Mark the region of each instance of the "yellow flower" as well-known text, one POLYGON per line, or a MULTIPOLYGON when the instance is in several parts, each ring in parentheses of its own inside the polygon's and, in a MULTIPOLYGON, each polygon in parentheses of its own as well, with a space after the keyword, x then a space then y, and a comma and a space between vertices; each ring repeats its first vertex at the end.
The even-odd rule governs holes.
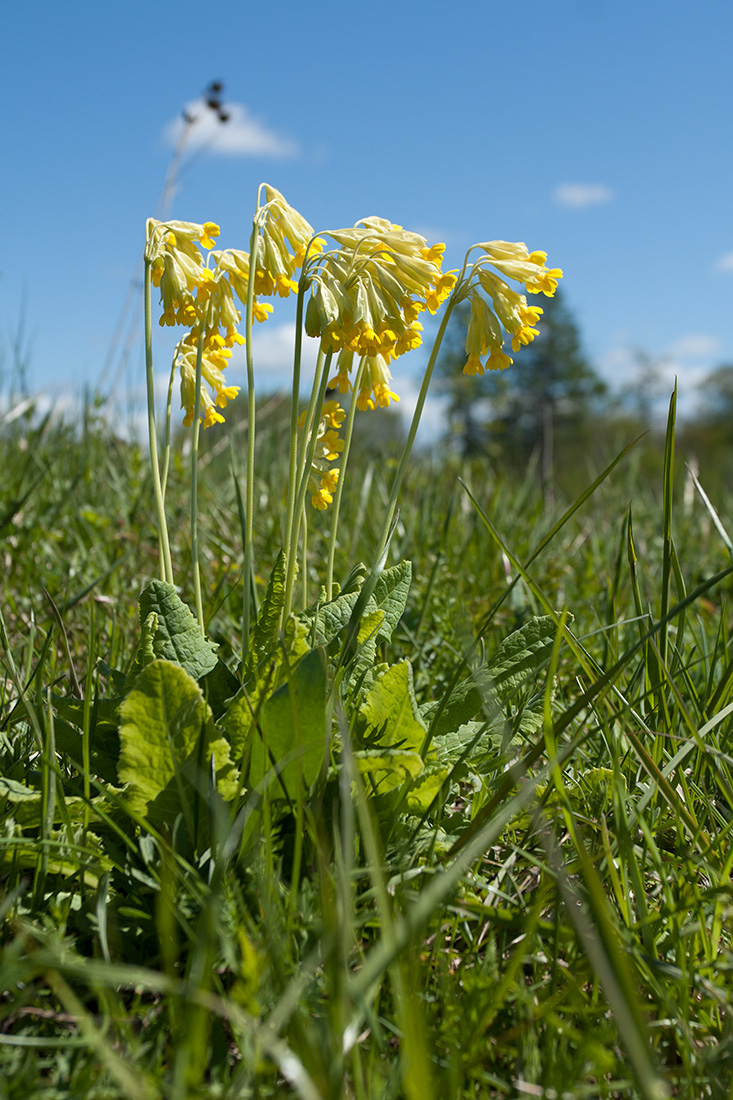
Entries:
POLYGON ((379 354, 365 357, 361 386, 356 402, 358 409, 363 411, 372 410, 378 406, 385 408, 389 406, 391 400, 399 401, 399 396, 390 389, 389 382, 392 377, 384 356, 379 354))
MULTIPOLYGON (((380 354, 386 363, 420 345, 420 327, 416 320, 420 312, 428 307, 433 313, 451 292, 456 280, 453 273, 444 274, 439 270, 445 245, 428 246, 424 238, 382 218, 368 217, 350 228, 328 231, 340 249, 314 256, 305 273, 312 291, 306 312, 306 330, 309 335, 320 337, 324 350, 345 350, 371 358, 380 354)), ((370 398, 360 397, 363 403, 370 398)))
POLYGON ((459 292, 464 299, 470 291, 471 314, 466 337, 467 360, 463 372, 470 375, 483 374, 486 369, 504 369, 514 361, 503 350, 505 334, 510 338, 512 350, 516 352, 539 335, 538 323, 543 311, 540 307, 528 305, 526 297, 510 287, 505 280, 488 267, 489 263, 503 276, 521 283, 532 293, 542 292, 551 297, 563 271, 546 267, 547 253, 540 251, 530 252, 523 242, 490 241, 474 246, 485 254, 474 264, 471 273, 459 292), (490 300, 490 307, 479 291, 479 287, 490 300), (485 365, 480 358, 488 353, 485 365))
POLYGON ((324 420, 329 426, 337 431, 339 430, 346 416, 345 410, 334 399, 324 403, 322 415, 324 420))
POLYGON ((510 357, 499 348, 493 348, 486 363, 486 367, 490 370, 504 370, 513 363, 513 359, 510 357))
POLYGON ((329 492, 333 493, 337 486, 340 474, 340 468, 334 467, 325 472, 321 479, 321 486, 329 492))
MULTIPOLYGON (((204 338, 201 366, 202 383, 200 392, 201 410, 204 428, 225 420, 217 411, 215 407, 224 408, 228 402, 236 397, 240 387, 227 385, 224 377, 223 370, 231 351, 223 346, 222 338, 217 334, 204 338), (213 399, 203 382, 207 384, 215 394, 213 399)), ((193 331, 179 349, 176 361, 180 371, 181 391, 181 405, 186 411, 183 423, 188 427, 193 421, 195 406, 195 387, 198 333, 193 331)))
POLYGON ((313 230, 309 223, 288 203, 280 192, 266 183, 265 188, 266 202, 255 216, 261 230, 261 236, 258 267, 256 274, 255 290, 257 294, 271 295, 276 292, 280 297, 286 297, 292 292, 298 293, 298 283, 292 276, 302 264, 309 244, 314 255, 321 249, 323 241, 313 239, 313 230))
POLYGON ((463 368, 463 373, 467 375, 483 375, 485 371, 485 367, 481 360, 479 353, 473 351, 469 353, 467 361, 463 368))
POLYGON ((216 223, 208 222, 201 224, 177 221, 169 221, 164 224, 169 231, 174 234, 177 240, 194 241, 200 242, 205 248, 210 249, 214 247, 214 240, 220 233, 220 228, 216 223))

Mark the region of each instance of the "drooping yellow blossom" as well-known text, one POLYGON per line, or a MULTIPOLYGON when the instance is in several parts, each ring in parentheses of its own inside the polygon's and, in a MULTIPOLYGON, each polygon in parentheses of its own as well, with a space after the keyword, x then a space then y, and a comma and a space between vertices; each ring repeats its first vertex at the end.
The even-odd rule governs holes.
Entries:
MULTIPOLYGON (((240 250, 229 249, 225 251, 216 251, 211 253, 211 259, 216 265, 217 270, 225 272, 232 289, 244 307, 246 306, 247 298, 250 266, 248 253, 240 250)), ((263 322, 273 311, 273 307, 269 304, 260 303, 255 296, 253 304, 253 316, 256 321, 263 322)), ((240 342, 245 342, 243 337, 240 342)))
POLYGON ((513 361, 503 350, 505 334, 510 338, 512 351, 516 352, 528 344, 539 334, 538 323, 543 311, 539 306, 528 306, 526 297, 510 287, 504 279, 488 268, 488 262, 504 276, 522 283, 530 293, 543 293, 551 298, 563 273, 560 269, 546 269, 546 253, 539 251, 530 253, 523 242, 492 241, 475 246, 485 254, 474 265, 471 281, 471 313, 466 340, 467 361, 463 372, 470 375, 483 374, 486 369, 505 369, 513 361), (489 299, 491 306, 479 292, 479 287, 489 299), (485 365, 480 358, 488 353, 485 365))
MULTIPOLYGON (((189 332, 179 343, 174 364, 180 371, 181 403, 185 411, 184 424, 189 425, 193 422, 196 394, 196 360, 199 337, 203 339, 202 347, 200 404, 203 427, 225 420, 218 411, 237 395, 240 387, 227 385, 223 374, 235 344, 244 344, 244 338, 236 329, 241 321, 241 312, 235 305, 234 294, 246 302, 249 263, 247 253, 211 252, 209 259, 215 266, 208 266, 199 247, 212 248, 220 229, 213 221, 201 224, 176 221, 161 223, 149 218, 147 225, 146 258, 151 266, 151 281, 160 291, 162 310, 160 325, 183 325, 189 332)), ((254 316, 264 320, 270 308, 255 302, 254 316)))
MULTIPOLYGON (((232 351, 224 345, 221 336, 214 335, 204 339, 201 366, 202 383, 201 388, 201 415, 204 428, 216 423, 225 421, 223 417, 215 409, 226 407, 227 403, 235 398, 239 391, 239 387, 227 385, 223 372, 232 351), (214 394, 213 399, 204 383, 210 387, 214 394)), ((197 347, 197 335, 193 332, 180 347, 176 361, 180 374, 181 405, 185 410, 184 425, 188 426, 193 423, 196 395, 195 390, 197 347)))
POLYGON ((388 384, 391 376, 386 364, 420 345, 422 328, 418 318, 421 311, 435 312, 453 289, 456 279, 455 274, 441 272, 444 244, 429 246, 425 238, 383 218, 368 217, 349 228, 327 232, 339 247, 315 256, 309 261, 307 274, 311 293, 305 312, 305 326, 307 334, 320 338, 323 350, 339 353, 337 374, 330 382, 343 393, 352 388, 349 377, 354 355, 367 359, 367 375, 357 400, 359 408, 387 407, 397 396, 388 384))
POLYGON ((356 400, 357 408, 363 411, 367 409, 371 410, 377 407, 387 408, 392 400, 399 402, 399 396, 391 390, 389 386, 392 376, 384 356, 378 354, 365 357, 364 368, 359 393, 356 400))
POLYGON ((285 199, 277 189, 265 184, 265 203, 258 211, 256 217, 261 233, 255 277, 255 294, 269 296, 276 294, 285 298, 292 292, 298 293, 298 284, 294 276, 302 265, 308 248, 315 254, 322 248, 323 243, 320 238, 314 238, 312 226, 285 199))
MULTIPOLYGON (((315 449, 311 466, 308 476, 308 483, 313 507, 324 511, 332 501, 340 472, 338 467, 330 467, 329 463, 335 460, 344 448, 344 441, 337 435, 346 415, 345 410, 334 400, 328 400, 322 407, 318 423, 315 429, 316 433, 315 449)), ((298 422, 302 431, 307 414, 303 411, 298 422)))

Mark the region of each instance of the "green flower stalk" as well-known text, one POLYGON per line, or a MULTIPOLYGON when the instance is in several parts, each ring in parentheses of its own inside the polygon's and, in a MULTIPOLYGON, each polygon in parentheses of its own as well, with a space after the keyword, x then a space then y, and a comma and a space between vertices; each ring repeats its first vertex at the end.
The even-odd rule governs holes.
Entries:
POLYGON ((157 432, 155 416, 155 398, 152 345, 151 298, 151 262, 146 253, 145 262, 144 290, 145 357, 146 367, 148 434, 153 484, 158 523, 158 533, 161 555, 161 579, 173 584, 173 573, 162 485, 161 481, 157 445, 157 432))

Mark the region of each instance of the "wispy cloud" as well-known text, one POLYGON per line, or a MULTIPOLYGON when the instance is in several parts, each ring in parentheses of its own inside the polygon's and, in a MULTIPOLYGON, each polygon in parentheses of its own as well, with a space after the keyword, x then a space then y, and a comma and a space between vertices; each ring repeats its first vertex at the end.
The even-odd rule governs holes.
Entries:
MULTIPOLYGON (((289 157, 296 155, 298 151, 295 143, 270 129, 250 112, 244 104, 226 102, 227 121, 222 122, 215 111, 208 108, 205 99, 201 98, 185 105, 185 118, 191 120, 186 140, 188 147, 228 156, 256 156, 289 157)), ((172 147, 177 145, 187 124, 182 116, 167 124, 164 132, 166 140, 172 147)))
POLYGON ((715 270, 722 273, 733 273, 733 251, 730 251, 720 256, 715 263, 715 270))
POLYGON ((673 359, 686 361, 707 359, 719 355, 721 351, 721 341, 711 334, 698 333, 683 335, 668 346, 666 354, 673 359))
POLYGON ((553 197, 556 204, 565 208, 578 210, 612 201, 615 196, 613 190, 605 184, 564 183, 558 185, 555 189, 553 197))

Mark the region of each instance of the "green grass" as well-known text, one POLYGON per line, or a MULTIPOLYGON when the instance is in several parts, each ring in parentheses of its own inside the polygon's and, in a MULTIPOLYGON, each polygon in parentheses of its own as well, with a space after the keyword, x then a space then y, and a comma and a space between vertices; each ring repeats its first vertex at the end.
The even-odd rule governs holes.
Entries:
MULTIPOLYGON (((672 414, 660 484, 639 478, 640 442, 582 499, 545 502, 530 471, 522 484, 481 466, 417 456, 408 477, 387 564, 412 561, 412 585, 390 641, 344 643, 345 626, 323 645, 331 739, 328 766, 305 783, 307 753, 269 754, 256 773, 257 740, 245 742, 238 795, 225 795, 203 766, 172 811, 141 794, 136 804, 117 771, 126 751, 118 722, 134 723, 140 688, 138 594, 158 574, 151 487, 144 453, 112 436, 90 411, 81 427, 19 420, 2 434, 2 728, 0 732, 0 992, 0 1098, 175 1097, 420 1098, 733 1096, 733 953, 731 949, 733 788, 730 555, 701 497, 683 499, 684 471, 675 470, 672 414), (370 679, 375 661, 394 665, 409 660, 419 725, 403 715, 400 738, 387 745, 370 679), (395 762, 408 737, 417 735, 424 769, 410 780, 395 762), (395 769, 366 770, 370 750, 395 769)), ((206 629, 236 681, 229 689, 206 687, 220 737, 234 738, 225 700, 241 679, 242 529, 228 443, 219 437, 203 456, 198 494, 206 629)), ((390 458, 365 451, 344 499, 336 573, 342 584, 358 560, 371 566, 390 486, 390 458)), ((277 406, 261 410, 253 575, 260 604, 282 541, 284 486, 277 406)), ((177 452, 170 473, 169 526, 182 599, 191 606, 187 464, 177 452)), ((309 520, 308 605, 316 601, 326 540, 317 516, 309 520)), ((318 671, 299 689, 295 671, 279 670, 298 727, 318 671)), ((261 728, 278 738, 277 719, 261 704, 261 728)), ((713 501, 724 529, 732 529, 723 501, 713 501)))

